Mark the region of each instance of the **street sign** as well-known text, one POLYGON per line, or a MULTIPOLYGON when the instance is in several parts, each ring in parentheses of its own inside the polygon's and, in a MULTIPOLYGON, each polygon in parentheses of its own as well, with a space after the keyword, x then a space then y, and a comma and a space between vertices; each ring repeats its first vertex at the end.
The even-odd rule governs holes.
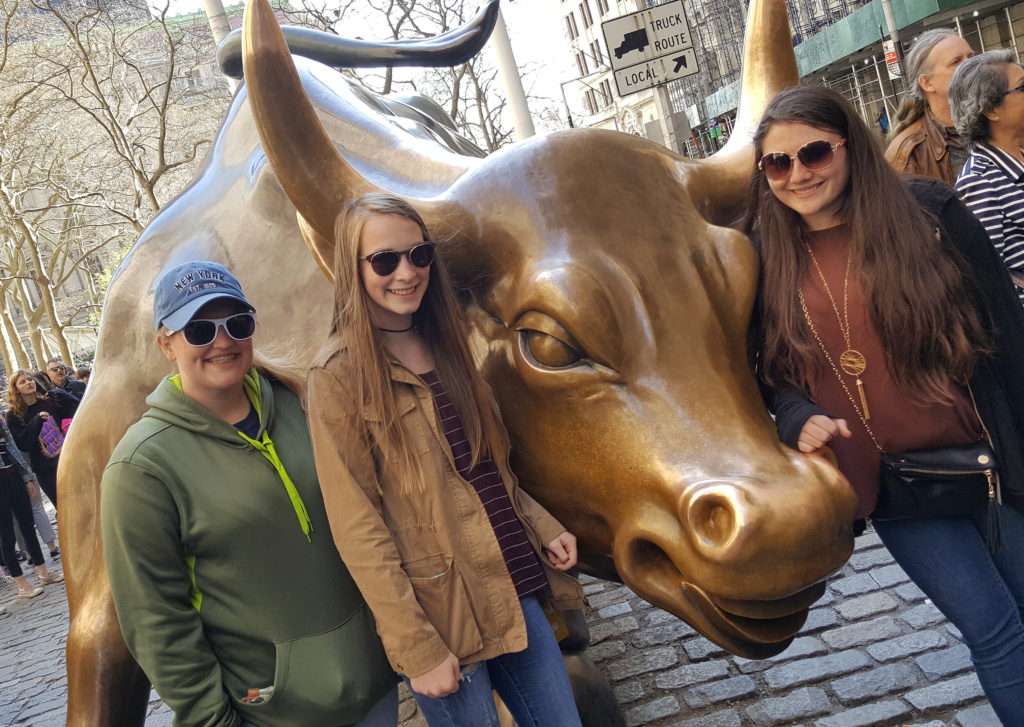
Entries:
POLYGON ((682 0, 673 1, 606 21, 602 27, 618 92, 621 97, 699 72, 692 38, 685 16, 682 0))
POLYGON ((690 48, 676 54, 672 54, 614 71, 617 90, 620 97, 648 89, 661 84, 697 73, 697 62, 694 49, 690 48))
POLYGON ((894 80, 900 78, 902 74, 898 56, 894 43, 891 39, 883 40, 883 48, 887 70, 890 80, 894 80))

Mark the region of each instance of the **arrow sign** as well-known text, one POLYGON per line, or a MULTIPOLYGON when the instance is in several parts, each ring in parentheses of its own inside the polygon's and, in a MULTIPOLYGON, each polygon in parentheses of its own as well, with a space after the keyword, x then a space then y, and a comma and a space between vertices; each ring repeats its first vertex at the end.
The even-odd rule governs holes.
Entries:
POLYGON ((673 73, 678 73, 681 68, 687 68, 687 59, 685 55, 681 55, 673 58, 676 64, 673 70, 673 73))

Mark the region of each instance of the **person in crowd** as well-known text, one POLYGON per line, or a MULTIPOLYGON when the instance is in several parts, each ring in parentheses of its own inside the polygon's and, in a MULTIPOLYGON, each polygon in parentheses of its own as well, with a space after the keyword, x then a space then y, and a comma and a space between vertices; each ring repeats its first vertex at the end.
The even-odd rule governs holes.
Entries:
POLYGON ((91 368, 83 366, 77 369, 76 376, 77 381, 81 382, 85 388, 87 386, 92 373, 91 368))
POLYGON ((579 608, 583 600, 578 582, 566 572, 577 562, 576 538, 519 488, 507 465, 508 440, 491 393, 472 363, 460 310, 444 265, 418 213, 399 197, 371 193, 348 204, 336 224, 335 305, 332 335, 307 381, 307 398, 317 466, 337 546, 372 610, 393 668, 405 677, 430 727, 498 725, 491 692, 495 688, 519 724, 566 727, 580 724, 563 661, 542 607, 579 608))
POLYGON ((84 396, 86 387, 84 383, 71 379, 68 375, 68 371, 61 358, 52 358, 47 363, 47 370, 46 372, 54 387, 62 389, 68 393, 80 399, 84 396))
POLYGON ((80 401, 60 388, 42 390, 33 375, 26 371, 20 370, 9 380, 8 393, 9 412, 6 420, 19 447, 30 455, 30 462, 41 487, 54 506, 58 508, 56 473, 64 437, 61 421, 72 418, 80 401))
POLYGON ((875 118, 875 122, 878 126, 883 137, 887 135, 889 130, 890 124, 887 110, 883 104, 875 118))
MULTIPOLYGON (((60 550, 56 542, 56 536, 45 509, 41 494, 41 488, 35 487, 30 493, 30 503, 32 510, 35 530, 24 533, 17 521, 14 526, 16 542, 23 553, 27 551, 26 537, 35 537, 37 532, 39 537, 43 542, 48 550, 52 561, 59 558, 60 550)), ((34 566, 34 560, 28 564, 34 566)))
POLYGON ((770 102, 753 138, 757 164, 746 225, 759 250, 763 274, 758 304, 758 367, 782 441, 803 452, 815 452, 828 445, 859 498, 857 518, 872 516, 874 528, 903 569, 962 634, 990 703, 1005 725, 1024 725, 1024 392, 1024 316, 1006 272, 981 225, 948 187, 934 180, 914 179, 902 183, 878 150, 872 134, 846 99, 822 87, 799 87, 785 91, 770 102), (883 456, 931 453, 941 460, 980 448, 991 439, 1000 477, 993 481, 990 456, 977 459, 988 462, 988 486, 981 475, 978 500, 963 505, 925 499, 902 512, 875 504, 898 490, 880 487, 883 456))
MULTIPOLYGON (((48 549, 51 559, 55 560, 59 557, 60 551, 56 541, 56 537, 48 515, 45 510, 41 495, 41 489, 33 486, 30 490, 30 501, 35 527, 48 549)), ((21 552, 27 552, 26 533, 23 533, 19 523, 15 521, 14 528, 16 542, 21 552)), ((6 419, 7 411, 0 412, 0 418, 6 419)), ((30 531, 27 536, 33 537, 34 533, 30 531)), ((28 564, 34 565, 34 561, 28 564)))
POLYGON ((63 581, 63 574, 49 571, 44 563, 41 549, 32 529, 33 521, 29 496, 36 489, 35 476, 22 457, 6 421, 0 416, 0 550, 3 556, 2 560, 18 587, 18 597, 29 599, 44 593, 42 586, 63 581), (24 533, 32 534, 26 541, 27 552, 35 566, 39 586, 33 586, 26 579, 15 552, 14 523, 16 519, 24 533))
POLYGON ((101 482, 101 524, 112 595, 127 646, 181 727, 289 726, 298 724, 394 727, 397 722, 396 677, 388 665, 369 610, 337 552, 320 493, 307 424, 296 390, 303 378, 285 365, 253 362, 256 313, 233 274, 217 263, 193 260, 164 272, 155 283, 154 318, 158 350, 178 369, 147 397, 148 411, 128 430, 113 452, 101 482))
POLYGON ((957 70, 950 87, 950 97, 956 124, 971 147, 971 155, 954 186, 966 205, 980 220, 1007 267, 1024 304, 1024 142, 1024 71, 1009 50, 994 50, 976 56, 957 70))
POLYGON ((897 173, 923 176, 940 180, 951 187, 969 155, 953 124, 948 97, 948 87, 954 72, 960 63, 974 55, 970 45, 952 29, 939 28, 922 32, 905 57, 906 78, 911 82, 907 97, 896 112, 892 139, 886 151, 886 157, 897 173))

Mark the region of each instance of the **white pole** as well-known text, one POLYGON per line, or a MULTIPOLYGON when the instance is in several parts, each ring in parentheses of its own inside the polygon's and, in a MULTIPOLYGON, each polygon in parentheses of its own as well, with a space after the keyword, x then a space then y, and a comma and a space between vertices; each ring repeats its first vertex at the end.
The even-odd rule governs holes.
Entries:
MULTIPOLYGON (((495 54, 499 73, 512 115, 517 139, 521 140, 536 134, 522 83, 502 13, 500 8, 496 24, 490 42, 495 54)), ((213 2, 219 2, 219 0, 209 0, 213 2)))
MULTIPOLYGON (((202 0, 203 7, 208 19, 215 44, 219 44, 223 37, 227 35, 231 29, 223 5, 222 0, 202 0)), ((228 86, 233 94, 237 89, 240 82, 237 79, 231 78, 227 78, 228 86)))
POLYGON ((227 19, 223 4, 221 0, 201 0, 213 35, 214 43, 219 44, 223 37, 230 32, 230 26, 227 19))

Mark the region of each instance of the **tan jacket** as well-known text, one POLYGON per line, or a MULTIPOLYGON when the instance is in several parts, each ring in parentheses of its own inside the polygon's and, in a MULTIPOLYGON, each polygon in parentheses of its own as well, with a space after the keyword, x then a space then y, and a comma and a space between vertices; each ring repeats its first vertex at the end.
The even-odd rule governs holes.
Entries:
POLYGON ((901 131, 891 142, 885 152, 885 157, 898 174, 922 176, 942 181, 949 186, 953 185, 957 177, 951 166, 949 151, 944 130, 926 110, 922 117, 901 131))
MULTIPOLYGON (((442 662, 450 650, 464 665, 525 649, 527 645, 525 625, 516 592, 485 510, 472 486, 457 474, 448 443, 437 421, 431 390, 417 377, 394 361, 389 367, 392 386, 406 435, 419 452, 427 481, 435 484, 406 497, 394 469, 382 460, 371 442, 382 432, 382 418, 373 414, 361 419, 348 381, 350 368, 343 351, 319 362, 309 374, 306 397, 314 454, 328 517, 338 549, 376 619, 387 656, 396 671, 411 677, 422 675, 442 662)), ((582 590, 575 579, 550 567, 541 549, 566 529, 520 488, 508 465, 507 446, 493 457, 503 478, 512 503, 548 575, 553 605, 562 609, 583 607, 582 590)))

